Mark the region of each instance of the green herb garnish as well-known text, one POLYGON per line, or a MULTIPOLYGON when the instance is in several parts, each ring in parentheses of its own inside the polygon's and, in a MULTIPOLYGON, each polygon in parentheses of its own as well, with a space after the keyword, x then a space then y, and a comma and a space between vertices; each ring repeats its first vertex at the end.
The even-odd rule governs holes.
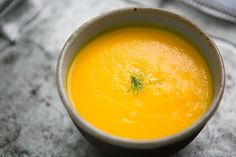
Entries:
POLYGON ((142 75, 138 73, 131 73, 130 79, 131 83, 131 88, 128 90, 131 91, 135 94, 137 94, 143 90, 143 87, 144 85, 142 81, 142 75))
POLYGON ((133 72, 131 73, 130 74, 130 84, 131 86, 129 90, 127 91, 130 92, 131 92, 136 95, 140 93, 142 91, 143 91, 144 86, 151 85, 152 85, 157 81, 161 79, 158 79, 154 76, 152 74, 137 72, 133 72))

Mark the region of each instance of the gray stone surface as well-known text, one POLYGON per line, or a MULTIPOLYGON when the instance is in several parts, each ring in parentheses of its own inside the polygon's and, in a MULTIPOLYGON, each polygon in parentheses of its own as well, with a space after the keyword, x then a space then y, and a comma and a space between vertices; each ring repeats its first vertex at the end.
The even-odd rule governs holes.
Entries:
MULTIPOLYGON (((71 121, 60 100, 57 91, 55 81, 55 67, 60 50, 64 42, 75 29, 84 22, 93 17, 103 12, 117 8, 127 6, 140 5, 158 7, 158 6, 178 13, 190 19, 203 28, 212 35, 229 41, 236 44, 236 25, 217 20, 184 5, 176 1, 145 1, 123 0, 111 1, 105 0, 101 1, 95 0, 76 0, 60 1, 56 0, 48 1, 44 0, 44 7, 38 16, 32 21, 21 28, 16 43, 12 45, 4 39, 0 37, 0 157, 36 157, 40 156, 47 157, 98 157, 103 155, 86 141, 77 130, 71 121)), ((226 88, 222 103, 214 116, 196 139, 184 149, 172 157, 236 157, 236 108, 235 104, 236 98, 236 47, 220 39, 215 40, 223 56, 226 68, 227 80, 226 88)))

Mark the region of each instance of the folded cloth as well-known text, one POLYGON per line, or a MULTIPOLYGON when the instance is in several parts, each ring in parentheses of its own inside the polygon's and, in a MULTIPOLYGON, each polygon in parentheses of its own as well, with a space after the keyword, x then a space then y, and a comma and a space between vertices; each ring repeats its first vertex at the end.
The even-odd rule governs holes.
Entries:
POLYGON ((23 0, 2 0, 0 3, 0 20, 2 18, 4 14, 6 14, 9 10, 15 6, 21 1, 23 0))
POLYGON ((231 22, 236 23, 236 1, 234 0, 179 0, 204 12, 211 15, 221 19, 226 20, 231 22))
POLYGON ((6 38, 11 41, 15 41, 18 37, 19 35, 19 31, 24 25, 35 17, 41 9, 42 7, 41 3, 38 2, 40 1, 32 0, 4 0, 0 2, 0 34, 6 38))

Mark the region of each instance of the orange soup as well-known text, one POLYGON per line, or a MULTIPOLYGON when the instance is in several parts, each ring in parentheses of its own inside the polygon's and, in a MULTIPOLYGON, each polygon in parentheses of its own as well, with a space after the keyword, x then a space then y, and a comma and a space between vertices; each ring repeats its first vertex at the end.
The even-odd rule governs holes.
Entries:
POLYGON ((161 138, 178 133, 190 126, 200 117, 205 113, 212 99, 212 84, 210 72, 205 61, 196 48, 184 38, 168 30, 152 27, 145 26, 135 27, 130 26, 116 29, 103 33, 87 43, 84 47, 79 50, 68 72, 67 85, 67 91, 70 99, 78 113, 88 122, 95 127, 111 135, 132 139, 146 139, 161 138))

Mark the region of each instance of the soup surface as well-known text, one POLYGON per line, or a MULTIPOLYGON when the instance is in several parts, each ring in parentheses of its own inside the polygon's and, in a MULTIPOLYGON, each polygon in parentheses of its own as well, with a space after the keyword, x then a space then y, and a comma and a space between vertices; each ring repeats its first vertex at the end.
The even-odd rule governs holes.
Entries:
POLYGON ((130 26, 116 29, 103 33, 89 42, 79 51, 72 64, 68 72, 67 87, 68 95, 78 113, 89 123, 99 129, 112 135, 118 136, 131 139, 147 139, 160 138, 175 134, 185 129, 195 122, 207 110, 212 98, 212 85, 210 73, 207 65, 202 57, 198 52, 188 41, 176 34, 167 30, 158 28, 145 26, 135 27, 130 26))

